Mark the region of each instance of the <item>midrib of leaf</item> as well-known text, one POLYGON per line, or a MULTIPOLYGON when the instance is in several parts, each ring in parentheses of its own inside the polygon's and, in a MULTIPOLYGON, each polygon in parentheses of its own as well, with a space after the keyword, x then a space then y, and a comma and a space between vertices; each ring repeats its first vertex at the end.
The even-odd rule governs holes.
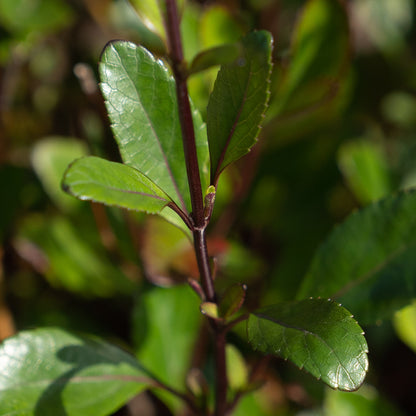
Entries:
MULTIPOLYGON (((258 313, 254 315, 275 323, 285 328, 299 331, 305 334, 305 338, 306 340, 306 335, 310 335, 316 338, 326 346, 333 354, 336 357, 339 364, 344 370, 350 380, 350 382, 354 384, 354 381, 352 380, 349 372, 342 363, 342 361, 336 353, 334 349, 328 345, 328 343, 319 335, 315 333, 294 325, 290 325, 280 321, 280 320, 258 313)), ((361 369, 365 370, 360 362, 361 369)))
POLYGON ((331 296, 331 298, 339 298, 346 294, 347 292, 368 280, 369 280, 377 273, 383 269, 383 268, 394 260, 406 250, 410 246, 407 244, 403 244, 400 246, 388 256, 385 260, 380 262, 367 272, 353 281, 351 281, 346 284, 331 296))
MULTIPOLYGON (((138 89, 131 78, 117 50, 114 48, 116 52, 117 57, 126 75, 136 94, 138 103, 139 102, 143 112, 144 113, 155 138, 160 151, 164 160, 167 171, 181 204, 184 212, 188 214, 188 211, 180 191, 173 174, 166 155, 164 151, 159 138, 154 127, 150 117, 148 113, 142 103, 138 89)), ((135 57, 137 62, 137 49, 135 57)), ((152 87, 152 94, 154 94, 154 90, 152 87)))
POLYGON ((214 178, 214 184, 217 180, 222 170, 221 167, 230 144, 236 128, 240 120, 241 114, 242 114, 244 105, 247 99, 247 94, 250 80, 252 76, 251 66, 252 66, 250 61, 250 69, 248 75, 247 81, 245 87, 243 97, 237 114, 234 122, 232 126, 225 145, 223 150, 220 156, 216 170, 214 178))
MULTIPOLYGON (((117 191, 121 193, 140 195, 142 196, 151 198, 163 201, 170 202, 170 201, 157 195, 152 194, 148 194, 144 192, 143 192, 128 190, 122 188, 118 188, 110 186, 105 186, 106 189, 111 190, 117 191)), ((102 185, 103 184, 93 181, 88 181, 90 182, 84 181, 79 181, 71 183, 71 187, 75 186, 73 185, 86 184, 92 184, 97 185, 101 187, 102 185)))

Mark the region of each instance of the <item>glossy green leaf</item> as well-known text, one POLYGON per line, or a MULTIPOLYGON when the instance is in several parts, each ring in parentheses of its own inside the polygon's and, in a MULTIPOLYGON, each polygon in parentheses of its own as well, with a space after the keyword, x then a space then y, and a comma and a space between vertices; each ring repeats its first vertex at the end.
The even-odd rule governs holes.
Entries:
POLYGON ((321 299, 308 299, 299 301, 281 303, 261 309, 251 314, 247 324, 249 340, 253 347, 267 354, 276 354, 295 363, 299 367, 304 369, 333 388, 348 391, 357 390, 363 382, 368 368, 367 345, 362 329, 352 317, 349 311, 332 301, 321 299))
POLYGON ((202 71, 209 68, 213 66, 227 64, 231 63, 236 60, 239 56, 241 51, 241 46, 237 43, 233 44, 229 44, 223 45, 206 50, 200 53, 192 60, 189 71, 191 74, 202 71))
POLYGON ((220 70, 212 93, 209 100, 207 111, 207 129, 209 140, 209 148, 211 160, 211 182, 215 185, 220 174, 225 167, 234 161, 245 155, 256 142, 263 116, 266 110, 269 96, 269 83, 271 68, 272 37, 268 32, 260 31, 249 34, 243 41, 243 52, 242 57, 231 64, 223 65, 220 70))
MULTIPOLYGON (((175 83, 163 62, 154 58, 146 49, 128 42, 118 41, 110 44, 104 51, 100 65, 101 87, 112 124, 112 128, 124 162, 139 170, 159 187, 185 212, 189 212, 191 208, 190 198, 178 111, 175 83)), ((202 185, 204 190, 208 185, 208 150, 205 127, 199 114, 194 110, 194 122, 196 134, 196 140, 202 185)))
MULTIPOLYGON (((179 390, 185 390, 186 374, 191 363, 192 354, 202 317, 198 310, 200 301, 187 284, 168 288, 155 288, 144 294, 138 298, 133 314, 133 336, 136 346, 136 353, 142 363, 159 379, 179 390)), ((176 408, 181 405, 173 396, 162 392, 158 392, 161 398, 171 407, 176 408)))
POLYGON ((349 186, 359 201, 364 205, 377 200, 387 195, 391 189, 390 180, 387 162, 384 154, 379 146, 369 141, 348 142, 340 147, 338 157, 338 163, 343 174, 349 186))
POLYGON ((3 342, 0 347, 0 415, 9 416, 55 416, 59 415, 74 416, 106 416, 120 407, 132 397, 147 387, 152 381, 136 359, 119 348, 96 338, 74 335, 60 329, 46 328, 29 331, 25 331, 3 342))
POLYGON ((109 161, 96 157, 92 156, 79 159, 75 161, 70 165, 65 173, 62 184, 64 190, 77 198, 101 203, 112 206, 117 206, 138 211, 144 211, 148 213, 160 213, 164 207, 171 202, 170 198, 155 184, 139 171, 127 165, 109 161))
POLYGON ((345 222, 336 227, 318 249, 298 293, 298 298, 313 296, 327 297, 338 300, 354 313, 360 323, 372 323, 392 316, 393 312, 410 303, 416 295, 416 258, 414 254, 416 247, 416 191, 410 189, 386 198, 350 215, 345 222))

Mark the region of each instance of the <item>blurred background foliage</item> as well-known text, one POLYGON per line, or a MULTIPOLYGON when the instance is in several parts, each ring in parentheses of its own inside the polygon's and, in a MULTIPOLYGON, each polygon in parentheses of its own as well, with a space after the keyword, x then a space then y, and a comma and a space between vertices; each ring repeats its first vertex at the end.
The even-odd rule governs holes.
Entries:
MULTIPOLYGON (((97 65, 102 49, 110 39, 127 39, 144 45, 163 59, 166 51, 163 21, 155 0, 0 0, 0 280, 0 338, 4 338, 23 328, 51 325, 95 333, 130 347, 161 379, 198 390, 213 380, 209 365, 212 361, 206 326, 201 327, 197 299, 183 286, 164 289, 198 275, 190 243, 181 231, 159 219, 78 201, 60 192, 60 179, 68 163, 85 153, 120 160, 97 85, 97 65), (204 374, 190 372, 186 378, 187 368, 201 366, 204 374)), ((293 298, 314 252, 327 233, 354 210, 395 191, 416 185, 416 9, 414 0, 197 0, 180 1, 186 60, 190 63, 201 50, 237 41, 246 31, 262 28, 272 32, 275 42, 271 103, 257 147, 221 177, 209 238, 209 251, 217 260, 219 291, 233 282, 248 284, 246 305, 251 307, 293 298)), ((416 369, 416 304, 399 311, 392 322, 381 322, 367 328, 371 366, 366 386, 352 394, 330 391, 311 378, 279 360, 259 363, 255 374, 268 380, 262 388, 242 399, 235 415, 415 415, 414 376, 416 369)), ((218 67, 190 76, 190 95, 203 115, 218 67)), ((138 405, 143 414, 169 415, 180 407, 171 397, 149 395, 130 405, 130 412, 138 405)), ((231 346, 229 357, 232 386, 243 386, 248 372, 237 349, 231 346)), ((237 332, 230 341, 253 360, 237 332)))

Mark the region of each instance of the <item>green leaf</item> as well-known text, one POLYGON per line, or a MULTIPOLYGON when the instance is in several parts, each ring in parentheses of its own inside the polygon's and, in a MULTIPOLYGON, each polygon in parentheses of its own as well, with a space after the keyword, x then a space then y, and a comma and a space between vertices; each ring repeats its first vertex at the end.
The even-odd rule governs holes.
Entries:
POLYGON ((413 303, 397 312, 394 316, 394 320, 393 321, 396 332, 401 341, 407 345, 411 349, 416 353, 416 329, 415 325, 416 319, 416 303, 414 300, 413 303))
POLYGON ((112 413, 135 395, 146 388, 152 381, 137 361, 130 355, 118 348, 96 338, 74 335, 59 329, 46 328, 24 332, 4 341, 0 348, 0 415, 32 416, 55 416, 59 415, 74 416, 104 416, 112 413))
POLYGON ((332 390, 328 389, 325 396, 324 405, 324 416, 364 416, 402 416, 403 414, 397 409, 384 397, 374 388, 370 386, 364 385, 358 392, 350 393, 332 390))
POLYGON ((354 313, 360 323, 373 323, 379 320, 391 317, 394 312, 410 303, 416 295, 416 258, 414 254, 416 247, 416 190, 402 192, 386 198, 350 215, 345 222, 335 228, 318 249, 306 274, 298 294, 299 299, 311 296, 328 297, 339 301, 354 313))
MULTIPOLYGON (((198 310, 200 301, 191 290, 188 285, 180 285, 169 288, 155 288, 138 298, 133 315, 133 336, 136 346, 136 353, 142 363, 159 379, 169 385, 173 385, 178 390, 185 390, 186 374, 191 363, 192 354, 202 317, 198 310)), ((177 410, 178 402, 173 396, 161 391, 157 392, 166 403, 177 410)))
POLYGON ((271 69, 272 36, 267 32, 263 31, 250 33, 243 41, 243 56, 231 64, 223 65, 220 70, 208 103, 207 114, 207 128, 209 140, 209 148, 211 160, 211 183, 215 184, 222 170, 228 165, 246 154, 255 143, 260 129, 260 124, 266 110, 269 96, 269 84, 271 69))
POLYGON ((340 147, 338 157, 338 163, 343 174, 349 186, 359 201, 363 204, 367 204, 388 195, 391 187, 387 162, 384 154, 381 148, 374 143, 362 140, 362 141, 349 142, 340 147))
POLYGON ((80 202, 64 193, 63 194, 60 184, 63 175, 68 165, 75 159, 87 155, 87 146, 79 140, 73 138, 57 137, 48 137, 38 142, 34 145, 31 157, 32 164, 45 190, 53 201, 62 209, 69 210, 77 206, 80 202))
POLYGON ((139 171, 127 165, 109 161, 93 156, 79 159, 73 162, 68 168, 63 179, 62 186, 65 191, 82 200, 88 200, 101 203, 112 206, 117 206, 138 211, 144 211, 148 213, 160 213, 164 207, 171 202, 170 198, 155 184, 139 171))
MULTIPOLYGON (((114 134, 120 150, 123 161, 143 173, 170 197, 185 213, 190 211, 191 205, 177 104, 175 83, 163 62, 154 58, 146 49, 129 42, 118 41, 110 44, 104 51, 100 65, 101 89, 105 98, 114 134)), ((196 140, 202 185, 204 190, 208 185, 208 150, 205 127, 198 112, 194 111, 193 115, 196 135, 196 140)))
POLYGON ((346 309, 332 301, 321 299, 308 299, 294 302, 286 302, 263 308, 251 314, 247 324, 249 340, 253 347, 267 354, 276 354, 295 363, 299 367, 304 369, 333 388, 348 391, 352 391, 358 389, 364 380, 368 368, 367 345, 361 328, 346 309))
POLYGON ((73 12, 68 3, 62 0, 44 0, 40 1, 26 0, 0 0, 0 21, 5 27, 11 31, 21 35, 26 36, 30 34, 47 34, 58 30, 71 24, 73 16, 73 12))
POLYGON ((154 27, 150 30, 143 20, 143 15, 142 19, 128 0, 117 0, 110 4, 110 18, 113 25, 119 30, 123 32, 127 31, 129 35, 129 39, 135 40, 147 49, 157 54, 162 56, 166 54, 166 46, 160 36, 155 31, 154 27))
POLYGON ((192 61, 189 71, 190 74, 196 73, 207 69, 213 66, 227 64, 231 63, 236 60, 239 56, 241 51, 241 46, 237 43, 233 44, 229 44, 223 45, 206 50, 198 54, 192 61))
POLYGON ((278 113, 303 110, 309 106, 323 103, 336 93, 338 88, 336 84, 346 73, 349 66, 349 34, 348 23, 345 8, 338 0, 312 0, 307 2, 295 29, 291 52, 292 58, 289 67, 284 73, 278 88, 278 99, 274 100, 275 107, 270 110, 278 113))
POLYGON ((72 224, 68 216, 49 216, 35 215, 26 216, 24 221, 20 223, 17 245, 18 250, 24 255, 35 248, 37 260, 35 266, 54 288, 64 289, 85 297, 111 297, 118 293, 130 294, 136 285, 125 275, 121 269, 108 254, 101 241, 92 215, 83 220, 78 219, 72 224))

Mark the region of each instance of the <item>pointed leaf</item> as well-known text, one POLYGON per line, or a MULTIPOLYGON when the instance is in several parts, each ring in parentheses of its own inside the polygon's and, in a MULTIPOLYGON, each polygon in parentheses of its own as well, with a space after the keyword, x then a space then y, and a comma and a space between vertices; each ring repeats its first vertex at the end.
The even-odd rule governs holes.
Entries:
POLYGON ((221 172, 226 166, 246 154, 255 143, 260 129, 260 124, 266 109, 269 96, 269 83, 271 68, 272 37, 268 32, 260 31, 249 34, 243 41, 243 56, 231 64, 221 66, 207 109, 207 125, 211 163, 212 183, 216 183, 221 172))
POLYGON ((275 354, 292 361, 299 367, 304 369, 333 388, 348 391, 358 390, 364 379, 368 368, 367 345, 362 330, 347 310, 334 302, 322 299, 308 299, 296 302, 287 302, 263 308, 251 315, 248 321, 248 332, 249 340, 253 347, 267 354, 275 354))
POLYGON ((386 198, 350 215, 346 221, 334 229, 327 239, 318 249, 298 293, 298 298, 313 296, 329 297, 340 301, 356 316, 360 323, 373 323, 378 320, 391 317, 393 312, 410 303, 416 295, 416 258, 415 254, 416 244, 416 190, 402 192, 386 198))
POLYGON ((131 167, 120 163, 112 162, 96 157, 86 157, 77 160, 70 165, 64 176, 62 185, 65 191, 83 200, 89 200, 102 203, 108 205, 118 206, 124 208, 151 213, 159 213, 171 200, 163 191, 144 175, 137 170, 131 167))
POLYGON ((54 416, 58 415, 75 416, 104 416, 110 414, 150 384, 151 380, 134 358, 122 350, 95 338, 74 335, 59 329, 47 328, 22 332, 18 335, 4 341, 0 347, 0 415, 31 415, 54 416))
MULTIPOLYGON (((189 212, 191 208, 190 198, 176 96, 175 83, 163 62, 154 58, 146 49, 129 42, 118 41, 112 43, 104 50, 100 66, 101 89, 105 98, 113 131, 125 163, 139 170, 171 197, 175 203, 185 212, 189 212)), ((199 163, 203 190, 208 185, 208 151, 205 127, 198 112, 193 112, 199 163)))

